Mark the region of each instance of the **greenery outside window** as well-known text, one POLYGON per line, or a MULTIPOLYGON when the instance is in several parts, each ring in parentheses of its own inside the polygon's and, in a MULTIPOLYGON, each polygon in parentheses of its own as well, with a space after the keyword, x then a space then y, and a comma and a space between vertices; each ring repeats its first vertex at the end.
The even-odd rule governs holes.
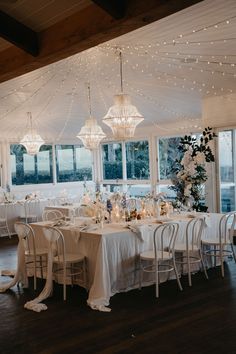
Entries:
POLYGON ((11 169, 12 185, 23 185, 32 184, 51 183, 53 182, 52 161, 52 145, 42 145, 37 155, 32 156, 27 154, 26 150, 24 146, 19 144, 11 144, 10 147, 11 169))
POLYGON ((106 144, 102 144, 102 153, 103 175, 103 179, 106 180, 114 180, 123 179, 122 158, 122 144, 120 143, 110 143, 106 144))
POLYGON ((149 159, 149 145, 147 140, 143 141, 128 142, 125 144, 126 156, 126 161, 127 179, 132 180, 147 180, 150 178, 149 159))
POLYGON ((56 164, 57 178, 57 182, 68 182, 77 181, 92 180, 92 156, 91 151, 86 149, 80 145, 55 145, 56 153, 56 164))

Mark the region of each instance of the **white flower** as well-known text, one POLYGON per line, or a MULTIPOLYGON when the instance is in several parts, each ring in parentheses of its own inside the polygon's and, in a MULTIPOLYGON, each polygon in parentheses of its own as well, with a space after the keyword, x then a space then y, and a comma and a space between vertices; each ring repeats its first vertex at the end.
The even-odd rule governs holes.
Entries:
POLYGON ((189 162, 188 166, 186 166, 186 170, 190 176, 191 176, 195 175, 196 171, 196 166, 193 160, 189 162))
POLYGON ((205 154, 202 152, 197 152, 197 154, 194 158, 194 162, 198 165, 203 165, 205 162, 205 154))
POLYGON ((192 194, 191 193, 192 184, 191 183, 186 186, 185 187, 184 192, 184 196, 188 197, 192 194))
POLYGON ((185 167, 189 166, 188 165, 192 160, 192 149, 190 149, 185 152, 183 157, 181 161, 181 165, 185 167))

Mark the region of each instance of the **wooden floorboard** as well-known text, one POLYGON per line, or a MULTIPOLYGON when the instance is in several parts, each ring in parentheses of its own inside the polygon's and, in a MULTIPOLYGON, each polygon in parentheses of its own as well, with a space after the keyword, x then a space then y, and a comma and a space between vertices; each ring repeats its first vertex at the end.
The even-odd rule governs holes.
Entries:
MULTIPOLYGON (((39 288, 34 292, 31 280, 29 290, 15 287, 7 292, 0 295, 0 354, 36 354, 94 354, 127 353, 144 354, 148 353, 169 354, 236 354, 236 265, 231 261, 226 264, 226 274, 224 279, 221 278, 219 267, 209 270, 208 282, 201 273, 194 275, 192 288, 188 287, 186 277, 182 277, 184 292, 179 291, 174 280, 160 285, 160 298, 156 300, 154 286, 115 295, 111 299, 111 313, 105 313, 91 310, 86 304, 87 294, 85 290, 77 286, 73 288, 68 287, 68 301, 62 302, 62 289, 61 285, 56 285, 53 296, 44 302, 49 306, 47 311, 37 313, 23 309, 23 304, 38 294, 44 285, 43 281, 39 282, 39 288)), ((14 237, 10 240, 6 238, 0 238, 0 269, 14 268, 16 260, 16 247, 17 241, 14 237)), ((9 277, 1 277, 1 281, 7 281, 9 277)))

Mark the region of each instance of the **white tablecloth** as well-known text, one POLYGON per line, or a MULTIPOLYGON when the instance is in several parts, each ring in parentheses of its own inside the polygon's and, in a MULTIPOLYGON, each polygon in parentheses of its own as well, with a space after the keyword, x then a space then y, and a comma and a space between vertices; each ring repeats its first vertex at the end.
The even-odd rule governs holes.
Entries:
MULTIPOLYGON (((93 225, 85 232, 80 232, 77 226, 65 226, 61 227, 65 240, 67 251, 78 252, 86 256, 88 268, 89 290, 88 305, 95 309, 104 310, 109 304, 110 297, 118 292, 130 290, 138 286, 138 273, 135 271, 137 267, 137 257, 140 252, 153 248, 153 228, 159 224, 145 221, 146 227, 142 234, 142 238, 137 234, 119 224, 109 224, 102 228, 93 225)), ((211 234, 218 235, 218 224, 221 214, 208 214, 205 231, 207 236, 211 234)), ((191 219, 181 216, 175 216, 174 221, 178 221, 180 226, 178 236, 179 241, 183 240, 186 224, 191 219)), ((42 231, 43 223, 36 223, 31 225, 35 231, 37 241, 40 246, 45 246, 45 242, 42 231)))

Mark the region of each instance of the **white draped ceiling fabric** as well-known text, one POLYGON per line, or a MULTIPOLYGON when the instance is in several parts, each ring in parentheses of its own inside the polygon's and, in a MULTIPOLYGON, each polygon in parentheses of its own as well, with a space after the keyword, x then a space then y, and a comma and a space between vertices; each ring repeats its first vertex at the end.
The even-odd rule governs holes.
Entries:
POLYGON ((123 54, 124 90, 132 99, 132 104, 136 106, 146 119, 138 125, 137 134, 156 130, 159 134, 168 132, 171 126, 178 134, 184 129, 197 130, 202 126, 202 101, 208 97, 223 97, 233 95, 236 89, 236 0, 206 0, 180 12, 86 51, 1 84, 0 89, 0 140, 19 142, 24 133, 26 112, 31 111, 37 126, 37 132, 47 142, 59 142, 63 140, 78 142, 76 134, 84 124, 84 120, 87 115, 87 103, 84 84, 89 81, 94 89, 93 100, 94 114, 105 133, 112 138, 111 130, 103 124, 102 119, 113 102, 113 97, 119 90, 120 80, 117 47, 121 49, 123 54))

